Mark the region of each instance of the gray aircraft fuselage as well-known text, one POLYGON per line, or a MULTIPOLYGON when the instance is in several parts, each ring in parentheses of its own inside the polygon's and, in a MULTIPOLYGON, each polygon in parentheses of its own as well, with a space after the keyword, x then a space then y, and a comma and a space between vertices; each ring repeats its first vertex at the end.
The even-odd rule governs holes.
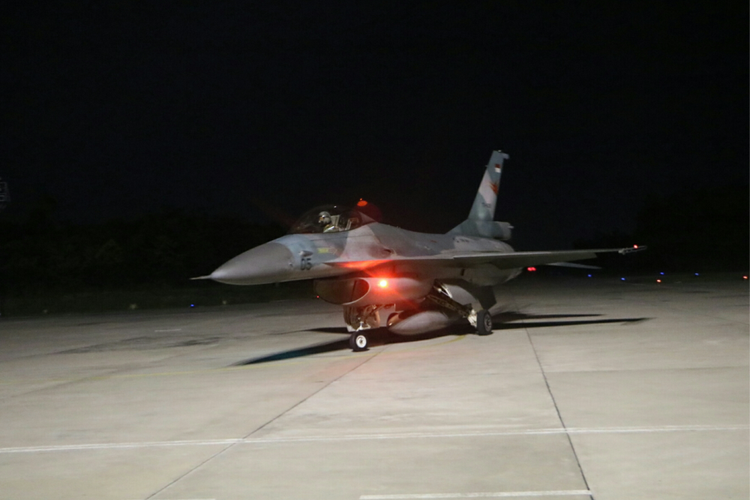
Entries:
POLYGON ((521 269, 500 269, 490 264, 467 269, 455 266, 435 266, 429 261, 422 262, 420 258, 435 256, 449 257, 479 251, 488 251, 509 253, 514 251, 507 243, 486 238, 445 234, 429 234, 410 231, 384 224, 375 222, 346 232, 315 234, 289 234, 250 250, 232 259, 213 272, 210 276, 213 280, 228 284, 243 285, 252 285, 311 279, 330 278, 367 270, 370 274, 386 277, 394 277, 406 274, 441 280, 462 278, 476 285, 488 286, 502 283, 519 274, 521 269), (401 262, 398 257, 413 258, 401 262))
POLYGON ((496 150, 487 165, 468 218, 446 234, 429 234, 410 231, 377 222, 363 200, 352 208, 332 205, 320 207, 304 214, 287 235, 247 251, 230 260, 204 278, 235 285, 255 285, 300 280, 314 280, 314 287, 320 299, 343 306, 344 320, 352 334, 350 342, 354 351, 367 348, 366 330, 385 326, 397 334, 416 334, 443 328, 457 321, 466 320, 483 336, 492 333, 491 309, 497 304, 497 286, 517 276, 523 267, 546 264, 561 265, 571 261, 595 258, 597 253, 610 252, 629 253, 633 248, 562 251, 516 252, 504 240, 510 239, 512 227, 509 223, 493 221, 501 172, 506 155, 496 150))

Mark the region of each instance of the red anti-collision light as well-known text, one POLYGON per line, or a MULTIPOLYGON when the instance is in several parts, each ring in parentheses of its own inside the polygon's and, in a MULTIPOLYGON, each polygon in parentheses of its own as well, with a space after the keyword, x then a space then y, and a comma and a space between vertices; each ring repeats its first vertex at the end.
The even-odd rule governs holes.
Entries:
POLYGON ((528 266, 527 271, 531 272, 535 272, 537 269, 534 267, 529 267, 528 266))
POLYGON ((385 279, 383 279, 378 282, 378 286, 382 288, 386 288, 388 285, 388 281, 385 279))

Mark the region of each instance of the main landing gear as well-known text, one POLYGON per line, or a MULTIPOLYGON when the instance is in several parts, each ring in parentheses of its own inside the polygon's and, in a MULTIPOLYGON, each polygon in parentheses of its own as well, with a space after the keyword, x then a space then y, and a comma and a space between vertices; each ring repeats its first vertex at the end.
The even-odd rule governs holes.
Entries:
POLYGON ((491 316, 489 312, 485 310, 479 310, 476 317, 477 325, 476 323, 477 334, 481 336, 488 335, 492 334, 493 325, 493 321, 491 316))
POLYGON ((366 335, 363 331, 358 331, 352 333, 350 337, 349 344, 351 349, 356 352, 363 351, 367 350, 368 344, 368 339, 366 335))
POLYGON ((435 286, 432 291, 426 298, 443 308, 456 313, 462 317, 468 320, 471 325, 476 328, 478 335, 482 336, 492 334, 493 324, 492 318, 488 310, 482 310, 476 311, 469 305, 463 305, 455 301, 446 291, 442 286, 435 286))

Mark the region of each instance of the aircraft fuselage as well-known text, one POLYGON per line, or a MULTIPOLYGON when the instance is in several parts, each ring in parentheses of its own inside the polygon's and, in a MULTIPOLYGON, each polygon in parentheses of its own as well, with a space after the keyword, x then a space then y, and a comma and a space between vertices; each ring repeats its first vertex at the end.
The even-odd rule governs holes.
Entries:
POLYGON ((478 267, 464 268, 459 265, 435 267, 430 264, 429 257, 448 257, 468 252, 487 251, 510 253, 514 250, 506 243, 492 239, 460 235, 419 233, 380 223, 372 223, 347 232, 312 234, 289 234, 243 253, 224 264, 210 275, 211 279, 227 284, 250 285, 312 279, 331 278, 361 271, 373 276, 380 275, 384 276, 425 275, 437 280, 462 279, 477 285, 485 286, 503 283, 517 275, 520 270, 500 270, 490 264, 478 267))
POLYGON ((465 319, 483 336, 492 333, 493 323, 491 310, 497 303, 497 286, 517 276, 523 267, 546 264, 555 265, 572 261, 590 259, 603 252, 627 253, 639 248, 517 252, 503 240, 510 240, 512 227, 509 223, 494 220, 499 182, 506 154, 494 150, 487 165, 468 218, 445 234, 429 234, 410 231, 378 222, 377 211, 364 200, 349 208, 335 205, 322 206, 305 213, 291 229, 289 234, 238 255, 204 278, 235 285, 251 285, 313 279, 315 292, 325 301, 343 306, 344 320, 352 333, 350 344, 355 351, 367 348, 366 330, 384 326, 394 333, 417 334, 439 329, 465 319))

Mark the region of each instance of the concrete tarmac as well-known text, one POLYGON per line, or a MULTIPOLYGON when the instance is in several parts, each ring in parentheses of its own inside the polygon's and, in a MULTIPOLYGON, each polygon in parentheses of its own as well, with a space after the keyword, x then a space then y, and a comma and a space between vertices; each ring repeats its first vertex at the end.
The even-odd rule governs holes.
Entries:
POLYGON ((577 500, 746 498, 750 497, 748 283, 739 276, 665 278, 661 285, 648 278, 635 282, 604 278, 557 278, 531 275, 510 283, 493 335, 481 338, 464 329, 411 339, 380 335, 369 352, 351 353, 339 308, 317 301, 291 301, 190 310, 0 320, 0 499, 23 499, 328 499, 563 498, 577 500))

